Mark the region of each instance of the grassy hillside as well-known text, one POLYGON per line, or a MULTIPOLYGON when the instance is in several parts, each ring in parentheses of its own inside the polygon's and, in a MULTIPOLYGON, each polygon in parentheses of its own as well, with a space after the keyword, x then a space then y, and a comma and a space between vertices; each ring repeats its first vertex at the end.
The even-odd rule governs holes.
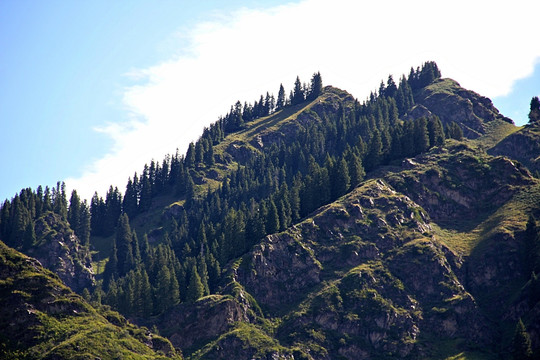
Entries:
POLYGON ((107 358, 138 359, 180 358, 167 340, 128 323, 122 316, 109 310, 96 310, 79 296, 63 285, 57 276, 42 268, 38 262, 19 253, 0 242, 0 301, 2 305, 0 312, 0 356, 4 359, 83 359, 107 358))

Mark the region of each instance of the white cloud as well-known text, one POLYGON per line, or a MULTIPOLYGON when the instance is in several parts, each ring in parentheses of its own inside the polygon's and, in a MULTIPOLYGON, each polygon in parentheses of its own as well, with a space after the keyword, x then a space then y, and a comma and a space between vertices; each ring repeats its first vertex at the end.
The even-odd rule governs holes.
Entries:
POLYGON ((174 152, 176 148, 185 151, 189 142, 197 139, 203 128, 225 113, 236 100, 253 101, 266 91, 276 94, 281 82, 289 92, 297 74, 308 83, 313 72, 321 71, 324 83, 344 88, 362 101, 391 73, 396 81, 403 74, 427 60, 436 60, 444 76, 456 79, 463 86, 490 97, 508 94, 516 80, 531 75, 536 59, 540 58, 540 49, 531 39, 537 32, 537 16, 540 12, 540 1, 478 1, 460 0, 443 3, 423 0, 408 1, 394 0, 385 1, 307 0, 264 10, 242 9, 199 24, 190 32, 181 36, 188 39, 186 47, 177 51, 180 55, 149 68, 130 72, 131 79, 138 79, 141 84, 125 88, 123 100, 131 120, 125 124, 113 124, 100 130, 113 138, 115 144, 110 154, 94 163, 82 177, 65 181, 87 197, 97 189, 103 196, 109 184, 117 185, 123 192, 128 177, 152 159, 161 160, 165 154, 174 152))

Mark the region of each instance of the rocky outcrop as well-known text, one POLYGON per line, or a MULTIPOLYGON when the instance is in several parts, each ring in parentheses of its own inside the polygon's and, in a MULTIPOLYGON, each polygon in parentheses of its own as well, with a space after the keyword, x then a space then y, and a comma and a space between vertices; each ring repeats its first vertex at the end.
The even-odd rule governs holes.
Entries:
POLYGON ((530 173, 514 161, 501 157, 491 157, 481 151, 461 145, 447 149, 435 151, 423 156, 415 158, 415 166, 406 165, 405 170, 389 174, 384 178, 397 190, 408 195, 417 203, 424 208, 434 221, 446 223, 456 219, 465 219, 491 212, 503 204, 524 187, 530 185, 534 182, 530 173))
POLYGON ((48 212, 36 221, 35 230, 38 241, 36 245, 27 250, 27 254, 37 259, 43 266, 57 274, 61 280, 73 290, 77 292, 81 292, 85 288, 91 289, 94 285, 95 280, 91 262, 91 257, 89 249, 81 244, 77 237, 65 222, 56 214, 48 212))
POLYGON ((235 322, 250 322, 246 309, 231 296, 213 295, 201 299, 193 304, 182 304, 175 307, 161 316, 153 323, 160 327, 160 333, 169 338, 174 346, 179 348, 186 349, 190 348, 195 344, 203 344, 211 340, 228 331, 235 322))
POLYGON ((415 93, 415 101, 422 109, 413 108, 412 112, 409 113, 409 117, 424 116, 429 116, 430 113, 437 115, 440 119, 444 126, 454 121, 461 126, 465 137, 473 139, 485 134, 487 123, 497 119, 512 123, 512 121, 500 114, 498 110, 494 107, 491 100, 472 91, 464 89, 455 81, 451 79, 439 79, 430 85, 415 93), (428 114, 425 110, 429 110, 428 114))
POLYGON ((299 234, 283 233, 284 234, 269 235, 244 258, 245 263, 240 266, 236 273, 236 280, 241 284, 256 298, 258 302, 271 311, 277 311, 283 306, 299 300, 307 291, 320 282, 320 265, 313 255, 313 251, 299 240, 299 234))
POLYGON ((501 141, 491 149, 488 152, 493 155, 502 155, 517 160, 527 167, 532 173, 540 172, 540 123, 531 123, 533 124, 528 124, 518 131, 510 135, 501 141))

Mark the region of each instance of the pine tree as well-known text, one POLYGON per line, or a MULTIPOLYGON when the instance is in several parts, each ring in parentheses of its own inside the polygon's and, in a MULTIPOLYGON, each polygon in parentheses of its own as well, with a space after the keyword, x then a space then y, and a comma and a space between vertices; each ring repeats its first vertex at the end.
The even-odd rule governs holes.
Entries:
POLYGON ((266 230, 270 235, 279 231, 280 227, 279 215, 277 207, 273 199, 270 199, 268 206, 268 213, 266 222, 265 226, 266 230))
POLYGON ((115 239, 117 248, 118 255, 118 270, 120 275, 124 275, 128 273, 130 269, 132 269, 134 265, 133 249, 132 244, 132 235, 127 214, 124 214, 119 217, 116 233, 115 239))
POLYGON ((335 199, 345 194, 349 190, 350 186, 350 177, 347 163, 343 157, 336 165, 334 168, 332 180, 332 195, 334 199, 335 199))
POLYGON ((203 164, 204 156, 204 147, 203 142, 206 140, 202 139, 201 139, 196 143, 195 148, 195 164, 200 165, 202 162, 203 164))
POLYGON ((66 186, 64 182, 57 182, 57 186, 53 190, 52 202, 53 210, 56 214, 60 215, 63 219, 67 219, 67 203, 66 190, 66 186))
POLYGON ((69 209, 68 208, 67 219, 71 227, 78 236, 77 231, 79 229, 80 225, 81 204, 80 199, 76 191, 77 190, 73 190, 71 195, 69 209))
POLYGON ((171 276, 170 272, 166 266, 162 265, 159 269, 156 280, 155 302, 155 310, 156 314, 159 314, 166 310, 170 304, 171 276))
POLYGON ((107 286, 111 280, 118 277, 118 258, 117 251, 116 240, 113 240, 113 242, 109 259, 105 266, 104 275, 104 286, 107 286))
POLYGON ((368 152, 364 160, 365 166, 368 171, 372 170, 380 164, 382 160, 383 148, 381 136, 380 132, 376 129, 372 132, 372 136, 368 148, 368 152))
POLYGON ((210 167, 215 165, 214 150, 212 142, 209 142, 207 151, 204 154, 204 162, 206 166, 210 167))
POLYGON ((318 72, 313 74, 307 98, 309 99, 307 100, 313 100, 317 98, 320 94, 322 94, 323 87, 322 78, 320 72, 318 72))
POLYGON ((168 307, 174 306, 180 302, 180 289, 179 284, 174 268, 171 268, 170 281, 169 292, 170 296, 169 300, 168 307))
POLYGON ((130 177, 127 184, 125 194, 123 199, 122 208, 123 212, 127 214, 130 218, 134 218, 137 213, 138 208, 138 204, 136 184, 135 185, 130 177))
POLYGON ((197 258, 197 264, 198 272, 201 282, 203 286, 203 296, 205 295, 209 295, 210 291, 208 282, 209 278, 208 270, 206 262, 204 256, 200 255, 197 258))
POLYGON ((518 321, 514 335, 513 342, 513 360, 528 360, 532 359, 532 353, 530 336, 529 336, 521 319, 518 321))
POLYGON ((148 275, 144 267, 141 270, 141 289, 140 293, 142 304, 142 311, 141 316, 147 317, 151 315, 153 311, 152 289, 150 284, 148 275))
POLYGON ((26 226, 23 239, 23 250, 27 250, 35 244, 36 240, 36 236, 34 227, 34 223, 31 219, 26 226))
POLYGON ((305 100, 304 95, 304 93, 302 89, 302 85, 298 76, 297 77, 294 84, 294 89, 292 95, 291 101, 291 105, 296 105, 301 103, 305 100))
POLYGON ((416 154, 422 153, 428 150, 430 146, 428 129, 427 126, 427 122, 426 118, 422 117, 415 120, 414 123, 414 146, 416 154))
POLYGON ((364 179, 365 173, 362 163, 359 157, 356 154, 352 153, 349 156, 348 161, 350 180, 351 187, 355 187, 364 179))
POLYGON ((529 121, 530 123, 534 123, 540 121, 540 100, 538 96, 536 96, 531 99, 530 107, 530 111, 528 117, 529 117, 529 121))
POLYGON ((90 210, 85 199, 81 204, 80 213, 80 218, 79 227, 76 232, 81 241, 84 246, 88 246, 90 242, 91 226, 91 217, 90 210))
POLYGON ((276 111, 278 111, 282 109, 285 105, 285 92, 284 88, 282 84, 280 84, 280 86, 276 103, 276 111))
POLYGON ((190 142, 190 143, 187 150, 184 162, 184 166, 187 168, 190 168, 194 166, 196 162, 195 151, 195 146, 193 142, 190 142))
POLYGON ((384 95, 387 97, 393 97, 396 95, 397 91, 397 87, 393 79, 393 75, 389 75, 387 82, 385 93, 384 95))
POLYGON ((442 124, 440 120, 437 116, 433 116, 435 117, 430 118, 427 125, 428 126, 429 140, 431 146, 440 146, 444 145, 445 138, 444 131, 442 124))
POLYGON ((189 282, 186 293, 186 301, 189 303, 193 303, 203 296, 204 292, 204 288, 199 275, 195 266, 195 265, 191 268, 191 273, 189 282))

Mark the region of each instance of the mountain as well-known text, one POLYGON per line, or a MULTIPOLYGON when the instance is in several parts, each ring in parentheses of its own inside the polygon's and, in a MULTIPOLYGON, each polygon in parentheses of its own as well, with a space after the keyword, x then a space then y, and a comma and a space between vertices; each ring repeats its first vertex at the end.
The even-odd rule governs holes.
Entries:
MULTIPOLYGON (((539 139, 534 123, 519 129, 486 98, 442 77, 435 63, 427 62, 396 83, 391 76, 362 104, 343 89, 322 85, 321 74, 315 74, 307 86, 297 79, 288 99, 281 85, 277 99, 268 93, 252 103, 237 103, 188 147, 185 157, 179 153, 151 163, 128 180, 124 195, 111 186, 104 200, 96 195, 88 206, 73 193, 69 204, 60 184, 51 192, 26 190, 2 206, 0 213, 0 235, 10 246, 37 257, 75 290, 90 298, 95 309, 82 300, 90 313, 109 314, 111 306, 136 324, 158 331, 189 359, 351 359, 387 358, 476 359, 510 358, 523 349, 539 352, 540 344, 540 228, 535 220, 540 216, 540 180, 534 177, 539 139), (44 254, 62 254, 61 266, 54 267, 44 254)), ((154 335, 121 321, 134 334, 154 335)), ((8 349, 23 349, 7 342, 8 349)))

